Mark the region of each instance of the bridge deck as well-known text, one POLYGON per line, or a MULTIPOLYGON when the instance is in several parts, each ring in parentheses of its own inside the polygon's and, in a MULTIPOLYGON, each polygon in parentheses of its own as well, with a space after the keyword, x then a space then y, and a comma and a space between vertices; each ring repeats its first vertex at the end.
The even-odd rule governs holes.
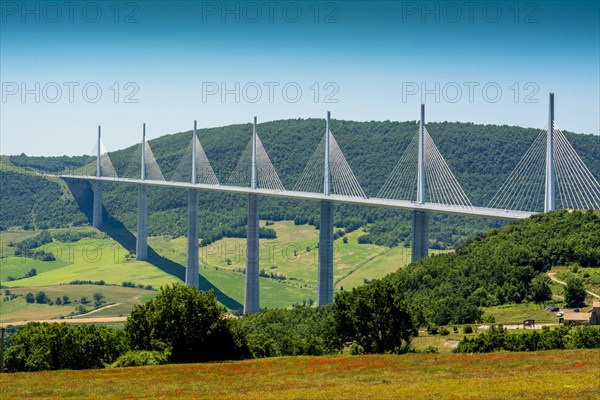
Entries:
POLYGON ((415 202, 404 200, 352 197, 336 195, 326 195, 318 193, 285 190, 253 189, 246 187, 242 187, 219 185, 195 184, 183 182, 178 182, 105 177, 65 175, 59 175, 63 179, 79 179, 93 181, 101 181, 140 185, 175 188, 203 190, 245 194, 257 194, 265 196, 316 201, 325 200, 347 204, 364 205, 393 208, 404 210, 417 210, 438 213, 467 216, 474 216, 505 220, 518 220, 526 218, 537 213, 531 212, 497 209, 492 208, 455 206, 443 204, 431 203, 420 204, 415 202))

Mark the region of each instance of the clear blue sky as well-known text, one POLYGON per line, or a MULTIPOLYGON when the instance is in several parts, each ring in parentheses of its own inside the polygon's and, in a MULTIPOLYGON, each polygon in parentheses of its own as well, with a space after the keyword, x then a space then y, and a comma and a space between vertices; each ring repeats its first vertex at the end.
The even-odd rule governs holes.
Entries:
POLYGON ((360 120, 416 120, 424 88, 428 121, 457 121, 543 128, 546 122, 548 91, 556 92, 556 120, 563 130, 598 134, 600 130, 600 10, 599 1, 579 2, 301 2, 91 2, 62 3, 1 1, 0 74, 2 85, 0 153, 4 154, 73 155, 91 152, 98 124, 102 125, 104 142, 111 151, 140 141, 142 123, 146 122, 148 138, 191 129, 194 118, 202 128, 249 122, 255 114, 260 121, 294 118, 323 117, 329 109, 334 119, 360 120))

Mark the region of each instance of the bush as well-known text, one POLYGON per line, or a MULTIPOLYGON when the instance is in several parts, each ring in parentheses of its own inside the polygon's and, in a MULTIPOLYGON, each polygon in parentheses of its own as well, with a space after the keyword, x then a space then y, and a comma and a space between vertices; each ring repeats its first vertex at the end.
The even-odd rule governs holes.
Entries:
POLYGON ((435 354, 439 352, 438 348, 434 346, 429 346, 423 350, 422 353, 431 354, 435 354))
POLYGON ((250 354, 244 332, 241 328, 239 321, 225 317, 225 309, 217 301, 212 291, 203 292, 182 284, 177 283, 170 286, 163 287, 157 297, 149 302, 134 308, 125 325, 125 331, 133 350, 159 350, 166 349, 170 352, 169 360, 173 362, 192 362, 247 358, 250 354))
POLYGON ((365 354, 365 350, 364 349, 360 344, 354 343, 352 343, 349 349, 350 355, 360 355, 365 354))
POLYGON ((119 357, 111 366, 112 368, 127 367, 141 366, 150 365, 159 365, 166 364, 168 360, 168 355, 164 353, 156 351, 147 351, 143 350, 141 351, 129 351, 119 357))
POLYGON ((11 372, 65 369, 80 369, 99 368, 116 360, 118 356, 126 350, 125 332, 109 328, 90 325, 84 325, 70 326, 65 323, 58 324, 54 323, 31 323, 21 327, 17 331, 10 339, 10 345, 6 351, 5 358, 6 369, 11 372))
POLYGON ((454 352, 461 353, 483 353, 502 350, 511 351, 535 351, 574 348, 600 348, 600 328, 592 326, 570 327, 560 327, 553 329, 546 328, 539 331, 535 331, 524 333, 510 333, 501 327, 494 327, 487 331, 473 338, 463 338, 454 352))
POLYGON ((473 329, 471 325, 466 325, 465 327, 464 325, 463 332, 465 334, 471 334, 473 333, 473 329))
POLYGON ((437 325, 432 323, 428 325, 427 333, 432 335, 436 335, 439 333, 439 329, 437 325))
POLYGON ((441 336, 446 336, 450 334, 450 332, 446 327, 442 327, 444 328, 441 328, 439 332, 441 336))

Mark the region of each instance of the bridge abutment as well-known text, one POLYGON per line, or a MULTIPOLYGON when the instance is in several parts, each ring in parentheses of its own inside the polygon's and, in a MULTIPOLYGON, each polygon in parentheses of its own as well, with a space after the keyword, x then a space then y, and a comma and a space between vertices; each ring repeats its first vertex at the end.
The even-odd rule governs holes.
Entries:
POLYGON ((147 221, 148 217, 147 202, 147 187, 141 184, 138 188, 138 199, 137 222, 136 256, 136 260, 147 260, 147 221))
POLYGON ((92 183, 93 193, 93 199, 92 222, 92 227, 98 228, 102 225, 103 221, 103 216, 102 209, 103 211, 102 196, 102 183, 99 181, 95 181, 92 183))
POLYGON ((188 219, 187 251, 187 258, 185 279, 185 283, 189 286, 198 289, 199 287, 199 272, 198 239, 198 191, 193 189, 189 190, 188 219))
POLYGON ((333 275, 333 222, 334 206, 332 201, 321 201, 319 244, 318 265, 318 290, 317 305, 325 305, 333 303, 334 288, 333 275))
POLYGON ((259 205, 258 196, 254 194, 248 194, 248 210, 247 233, 246 260, 245 289, 244 313, 254 313, 259 311, 259 250, 259 205))
POLYGON ((428 254, 428 213, 423 211, 413 211, 413 226, 412 249, 412 262, 416 261, 427 256, 428 254))

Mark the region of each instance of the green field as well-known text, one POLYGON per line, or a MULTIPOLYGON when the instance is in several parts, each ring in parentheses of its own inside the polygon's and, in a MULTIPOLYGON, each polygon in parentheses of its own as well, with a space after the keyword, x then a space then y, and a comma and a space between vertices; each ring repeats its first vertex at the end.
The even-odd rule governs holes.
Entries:
MULTIPOLYGON (((79 316, 77 318, 111 316, 127 316, 134 305, 140 304, 156 296, 157 291, 106 285, 51 285, 49 286, 35 286, 11 288, 10 293, 24 296, 29 292, 34 293, 43 292, 54 301, 57 297, 68 296, 73 304, 65 305, 27 304, 24 297, 18 297, 12 300, 0 302, 0 322, 6 323, 42 319, 49 319, 65 317, 74 312, 79 301, 83 296, 92 301, 94 293, 100 293, 105 296, 105 307, 88 315, 79 316)), ((91 304, 85 307, 90 311, 94 308, 91 304)))
MULTIPOLYGON (((10 289, 20 287, 19 292, 37 292, 51 287, 52 296, 71 296, 73 285, 64 285, 75 280, 104 281, 107 285, 120 285, 126 281, 156 288, 184 278, 186 258, 186 237, 149 237, 149 246, 158 254, 151 262, 135 261, 123 246, 109 238, 85 238, 73 243, 54 242, 41 247, 55 255, 57 261, 47 262, 14 256, 14 247, 7 245, 33 236, 36 232, 0 232, 0 237, 6 257, 0 259, 0 283, 10 289), (33 268, 38 275, 20 279, 33 268)), ((261 308, 284 308, 316 299, 318 230, 308 225, 296 225, 290 221, 281 221, 268 226, 277 232, 277 239, 261 239, 261 268, 268 274, 274 273, 286 279, 260 278, 261 292, 261 308)), ((410 259, 410 248, 389 248, 368 244, 358 244, 358 237, 364 232, 357 230, 346 235, 349 243, 340 238, 334 242, 334 273, 337 290, 363 285, 365 281, 381 277, 405 265, 410 259)), ((232 310, 241 309, 244 301, 245 239, 226 238, 199 249, 201 261, 201 289, 214 289, 219 301, 232 310)), ((21 298, 6 302, 0 311, 2 321, 55 318, 70 314, 75 307, 28 304, 21 298)), ((107 301, 120 304, 94 313, 96 317, 125 315, 138 300, 122 301, 121 294, 110 292, 107 301)), ((75 231, 98 232, 88 226, 69 229, 75 231)))
POLYGON ((349 356, 289 357, 218 363, 172 365, 114 369, 1 374, 0 383, 3 399, 22 399, 90 398, 99 399, 235 399, 239 398, 260 399, 478 399, 597 399, 600 388, 598 377, 600 359, 596 350, 563 350, 525 353, 459 354, 424 354, 349 356))

